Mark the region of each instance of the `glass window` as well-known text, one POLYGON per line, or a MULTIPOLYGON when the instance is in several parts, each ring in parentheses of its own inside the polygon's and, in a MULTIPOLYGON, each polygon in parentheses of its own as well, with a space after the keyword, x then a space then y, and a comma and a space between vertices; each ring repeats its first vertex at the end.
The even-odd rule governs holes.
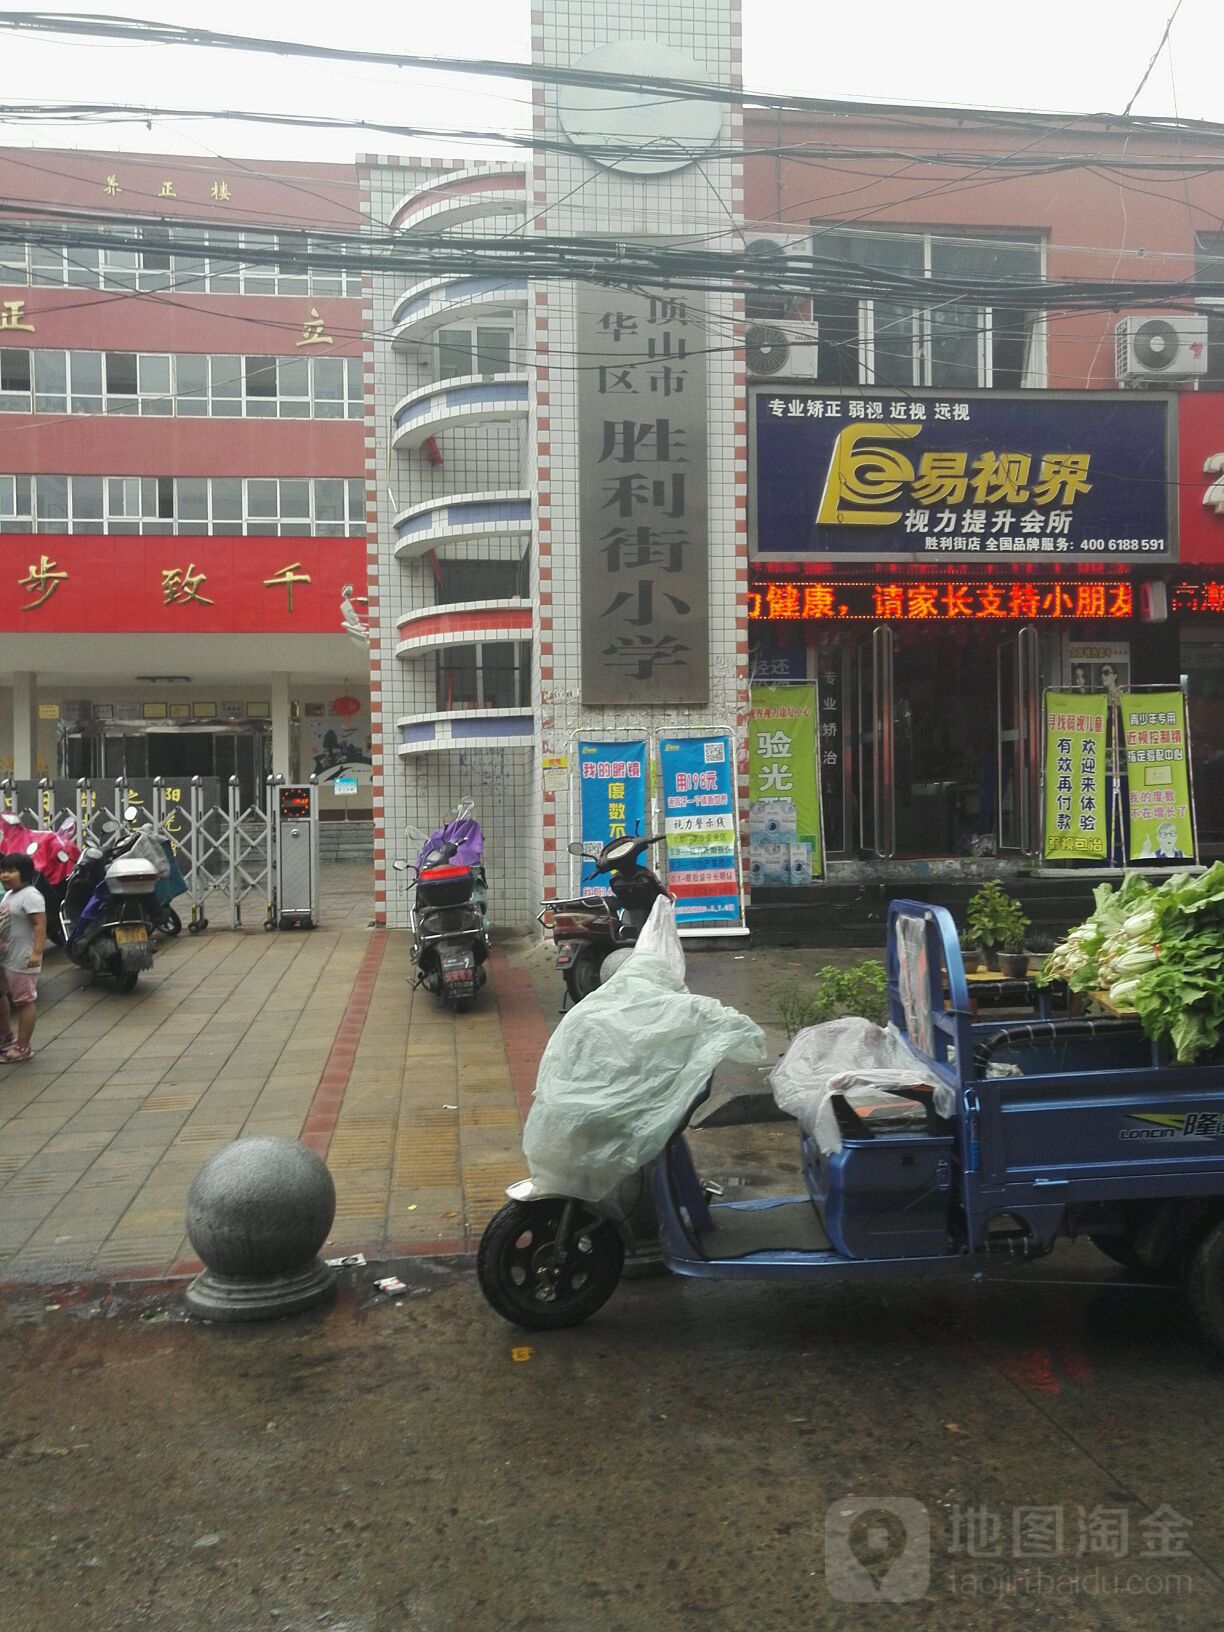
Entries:
POLYGON ((102 354, 94 352, 70 352, 71 408, 74 413, 100 413, 102 409, 102 354))
POLYGON ((240 234, 232 232, 214 232, 209 235, 210 249, 208 267, 210 289, 215 292, 237 293, 240 289, 239 265, 236 253, 240 240, 240 234))
POLYGON ((174 518, 174 477, 161 477, 156 478, 157 486, 157 503, 156 514, 161 518, 174 518))
POLYGON ((67 411, 67 372, 68 354, 60 351, 40 351, 33 354, 35 410, 39 412, 63 413, 67 411))
POLYGON ((365 487, 363 479, 358 478, 347 480, 349 521, 359 523, 364 523, 365 498, 365 487))
POLYGON ((25 285, 28 279, 28 268, 27 245, 8 242, 0 245, 0 284, 9 285, 25 285))
POLYGON ((167 354, 141 354, 138 359, 137 375, 140 394, 162 397, 169 396, 171 389, 171 359, 167 354))
POLYGON ((511 354, 512 332, 509 328, 479 326, 476 331, 477 373, 499 373, 508 371, 511 367, 511 354))
POLYGON ((65 270, 64 251, 59 247, 34 244, 30 246, 31 284, 38 286, 62 286, 65 281, 65 270))
POLYGON ((212 516, 215 521, 241 521, 243 517, 242 481, 238 478, 212 478, 212 516))
POLYGON ((112 353, 105 354, 105 381, 107 394, 135 395, 138 391, 138 375, 137 356, 133 353, 112 353))
POLYGON ((29 412, 30 407, 31 375, 30 351, 19 348, 2 348, 0 352, 0 410, 29 412))
MULTIPOLYGON (((1038 327, 1035 312, 1009 305, 997 311, 967 296, 928 305, 921 301, 820 293, 813 299, 812 314, 819 324, 818 378, 825 384, 909 387, 1018 387, 1028 383, 1038 327)), ((1031 284, 1043 276, 1040 239, 986 234, 929 234, 913 231, 866 231, 833 225, 814 228, 813 254, 824 261, 840 262, 860 273, 883 272, 899 279, 979 279, 984 284, 1010 279, 1031 284)))
POLYGON ((247 515, 253 518, 276 518, 279 513, 279 503, 278 484, 275 479, 252 479, 247 481, 247 515))
POLYGON ((470 328, 447 328, 439 331, 437 338, 437 360, 435 377, 440 380, 473 374, 473 338, 470 328))
POLYGON ((321 479, 315 480, 315 518, 320 523, 337 523, 345 520, 345 501, 344 482, 338 479, 321 479))
POLYGON ((515 560, 477 560, 440 558, 441 582, 436 584, 436 599, 439 604, 511 598, 519 593, 519 562, 515 560))
POLYGON ((141 480, 137 478, 108 478, 106 482, 106 513, 111 519, 122 518, 138 518, 141 513, 141 480))
POLYGON ((100 262, 101 254, 99 247, 75 246, 66 253, 66 281, 70 286, 79 287, 98 288, 101 284, 100 262))
POLYGON ((437 656, 437 707, 439 711, 450 711, 478 706, 478 648, 474 644, 443 649, 437 656))
POLYGON ((104 485, 102 477, 90 476, 72 476, 71 481, 71 504, 74 530, 95 530, 91 528, 81 529, 82 522, 101 522, 104 515, 104 485))
POLYGON ((244 359, 245 392, 248 398, 275 398, 277 394, 277 361, 276 357, 256 356, 249 356, 244 359))
POLYGON ((280 483, 280 516, 284 519, 310 519, 310 480, 282 479, 280 483))
POLYGON ((208 481, 204 478, 181 478, 177 479, 177 517, 182 522, 205 522, 208 518, 208 481))
POLYGON ((481 660, 484 706, 488 708, 512 708, 517 706, 516 660, 517 656, 517 643, 485 643, 481 648, 481 660))
POLYGON ((40 475, 34 479, 37 517, 39 521, 66 521, 68 516, 68 478, 64 476, 40 475))
POLYGON ((7 519, 13 518, 17 515, 16 502, 16 479, 12 476, 0 476, 0 518, 7 519))
POLYGON ((307 242, 304 234, 280 234, 277 241, 279 250, 283 258, 278 265, 278 292, 282 294, 307 294, 309 287, 309 273, 299 258, 307 242))
POLYGON ((210 381, 210 410, 212 414, 225 417, 241 415, 242 409, 242 371, 243 359, 233 356, 213 356, 209 359, 210 381))
POLYGON ((208 359, 202 356, 180 355, 175 358, 176 409, 179 414, 197 416, 204 414, 207 410, 208 380, 208 359))

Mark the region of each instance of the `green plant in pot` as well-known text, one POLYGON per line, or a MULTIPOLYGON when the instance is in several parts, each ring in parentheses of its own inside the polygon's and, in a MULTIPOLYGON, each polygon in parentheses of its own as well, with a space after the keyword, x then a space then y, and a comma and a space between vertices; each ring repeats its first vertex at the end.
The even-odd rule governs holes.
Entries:
POLYGON ((1029 965, 1029 955, 1025 949, 1026 934, 1030 921, 1019 908, 1019 903, 1014 902, 1017 912, 1017 921, 1005 930, 1000 946, 999 960, 1002 973, 1009 978, 1021 979, 1027 976, 1029 965))
POLYGON ((980 948, 980 954, 988 969, 1000 969, 1000 953, 1006 953, 1010 957, 1023 953, 1025 935, 1030 923, 1019 902, 1005 892, 997 880, 989 880, 970 899, 967 914, 967 939, 980 948))

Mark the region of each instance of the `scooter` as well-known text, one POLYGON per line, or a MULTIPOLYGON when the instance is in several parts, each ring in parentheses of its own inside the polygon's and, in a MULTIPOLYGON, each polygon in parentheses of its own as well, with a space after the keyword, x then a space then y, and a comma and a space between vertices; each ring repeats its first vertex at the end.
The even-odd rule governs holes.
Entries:
POLYGON ((487 976, 483 966, 490 953, 486 879, 483 864, 483 834, 472 816, 473 802, 463 800, 447 817, 443 825, 427 838, 416 828, 408 828, 408 836, 422 845, 414 869, 405 862, 393 863, 397 871, 411 871, 415 894, 409 918, 413 935, 412 956, 417 968, 416 983, 440 998, 457 1013, 466 1012, 487 976))
POLYGON ((660 837, 632 836, 613 839, 601 848, 575 841, 568 845, 569 854, 594 863, 593 878, 607 873, 612 896, 591 894, 574 899, 545 902, 537 920, 553 938, 556 949, 555 967, 562 973, 570 1000, 576 1005, 600 985, 604 963, 612 952, 633 946, 657 898, 668 893, 660 879, 641 862, 642 853, 660 837))
MULTIPOLYGON (((831 1090, 799 1127, 804 1193, 730 1201, 698 1177, 684 1132, 709 1090, 708 1081, 679 1112, 662 1151, 646 1168, 657 1209, 663 1262, 674 1273, 691 1278, 785 1282, 885 1278, 915 1284, 924 1277, 979 1276, 1045 1256, 1061 1240, 1086 1235, 1107 1257, 1150 1274, 1183 1280, 1197 1324, 1214 1350, 1224 1357, 1224 1063, 1213 1053, 1192 1065, 1177 1064, 1167 1046, 1150 1041, 1135 1016, 975 1022, 953 919, 945 908, 902 899, 889 905, 889 1015, 914 1061, 913 1082, 879 1091, 897 1106, 886 1118, 857 1101, 854 1089, 831 1090)), ((491 1307, 512 1323, 533 1331, 569 1327, 588 1319, 615 1291, 624 1265, 626 1216, 615 1199, 592 1203, 545 1191, 529 1179, 508 1187, 509 1201, 486 1227, 477 1258, 478 1281, 491 1307)))
POLYGON ((33 885, 43 897, 47 908, 47 936, 53 945, 62 946, 64 942, 61 913, 66 883, 81 853, 75 841, 76 822, 72 816, 66 817, 54 829, 29 829, 12 813, 4 813, 0 820, 0 854, 19 852, 30 856, 35 868, 33 885))
POLYGON ((133 826, 139 813, 134 805, 124 810, 126 825, 111 821, 109 838, 86 845, 66 884, 62 913, 66 955, 76 965, 93 973, 114 976, 122 992, 134 990, 141 972, 152 967, 160 912, 156 894, 158 882, 170 872, 162 845, 150 830, 133 826))

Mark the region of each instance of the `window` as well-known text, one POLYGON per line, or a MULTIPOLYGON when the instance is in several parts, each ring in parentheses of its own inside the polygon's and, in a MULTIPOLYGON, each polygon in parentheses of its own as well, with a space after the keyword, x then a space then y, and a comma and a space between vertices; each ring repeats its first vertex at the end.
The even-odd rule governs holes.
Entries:
MULTIPOLYGON (((1041 364, 1038 312, 1022 308, 996 307, 966 297, 914 304, 912 300, 818 293, 812 306, 819 325, 818 378, 825 385, 969 389, 979 387, 1016 388, 1036 382, 1041 364)), ((1031 282, 1042 278, 1041 240, 989 234, 930 234, 917 231, 865 231, 833 225, 814 229, 813 252, 818 258, 843 262, 862 278, 876 272, 907 280, 980 280, 983 285, 1008 281, 1031 282)))
POLYGON ((525 576, 525 560, 482 560, 439 558, 441 581, 436 584, 436 600, 440 605, 475 601, 505 599, 526 595, 527 591, 523 581, 525 576))
POLYGON ((364 536, 364 483, 358 478, 296 478, 72 476, 41 475, 34 478, 0 474, 0 531, 203 535, 364 536))
POLYGON ((213 230, 156 226, 144 229, 145 246, 62 247, 57 245, 7 244, 0 251, 0 284, 140 290, 173 289, 177 291, 272 294, 286 296, 358 296, 361 292, 361 273, 302 265, 301 252, 306 243, 316 251, 330 249, 326 240, 307 240, 301 233, 264 234, 213 230), (243 259, 244 241, 246 249, 262 255, 273 249, 283 259, 258 262, 243 259))
POLYGON ((31 354, 27 349, 0 349, 0 412, 29 412, 31 404, 31 354))
MULTIPOLYGON (((104 358, 104 369, 105 389, 108 397, 121 396, 136 396, 138 392, 137 358, 135 353, 105 353, 104 358)), ((112 411, 121 410, 120 405, 108 402, 107 407, 112 411)))
MULTIPOLYGON (((1207 387, 1220 388, 1224 383, 1224 302, 1204 297, 1196 303, 1208 312, 1208 338, 1207 371, 1202 383, 1207 387)), ((1224 283, 1224 234, 1198 234, 1196 238, 1195 278, 1197 282, 1224 283)))
POLYGON ((489 642, 442 649, 437 656, 437 707, 439 711, 454 711, 466 709, 524 708, 530 705, 531 648, 529 642, 489 642))
POLYGON ((508 326, 466 325, 439 329, 437 340, 436 379, 441 380, 468 375, 504 373, 510 370, 513 329, 508 326))
POLYGON ((277 383, 277 359, 273 357, 249 357, 244 358, 244 379, 247 415, 275 418, 276 413, 277 383))

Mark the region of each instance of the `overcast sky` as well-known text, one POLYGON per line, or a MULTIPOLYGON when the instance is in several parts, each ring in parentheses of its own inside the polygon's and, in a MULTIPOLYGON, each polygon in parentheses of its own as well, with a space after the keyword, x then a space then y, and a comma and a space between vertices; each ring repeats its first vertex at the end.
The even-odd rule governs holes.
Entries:
MULTIPOLYGON (((1030 0, 1011 11, 975 0, 875 0, 869 7, 791 0, 745 0, 745 84, 750 90, 1067 111, 1122 111, 1156 48, 1173 0, 1030 0)), ((504 129, 527 126, 527 89, 522 82, 458 79, 426 72, 312 64, 256 55, 40 39, 0 30, 5 99, 42 102, 82 100, 336 115, 442 128, 504 129)), ((211 0, 133 0, 65 1, 64 10, 203 24, 214 29, 374 50, 526 60, 529 0, 457 0, 438 5, 364 0, 325 6, 314 0, 211 0)), ((0 143, 132 149, 203 154, 349 160, 358 151, 507 154, 505 147, 458 148, 453 140, 378 138, 343 130, 317 133, 181 120, 142 125, 2 125, 0 143)), ((1224 9, 1218 0, 1184 0, 1169 39, 1133 111, 1224 121, 1224 9)))

